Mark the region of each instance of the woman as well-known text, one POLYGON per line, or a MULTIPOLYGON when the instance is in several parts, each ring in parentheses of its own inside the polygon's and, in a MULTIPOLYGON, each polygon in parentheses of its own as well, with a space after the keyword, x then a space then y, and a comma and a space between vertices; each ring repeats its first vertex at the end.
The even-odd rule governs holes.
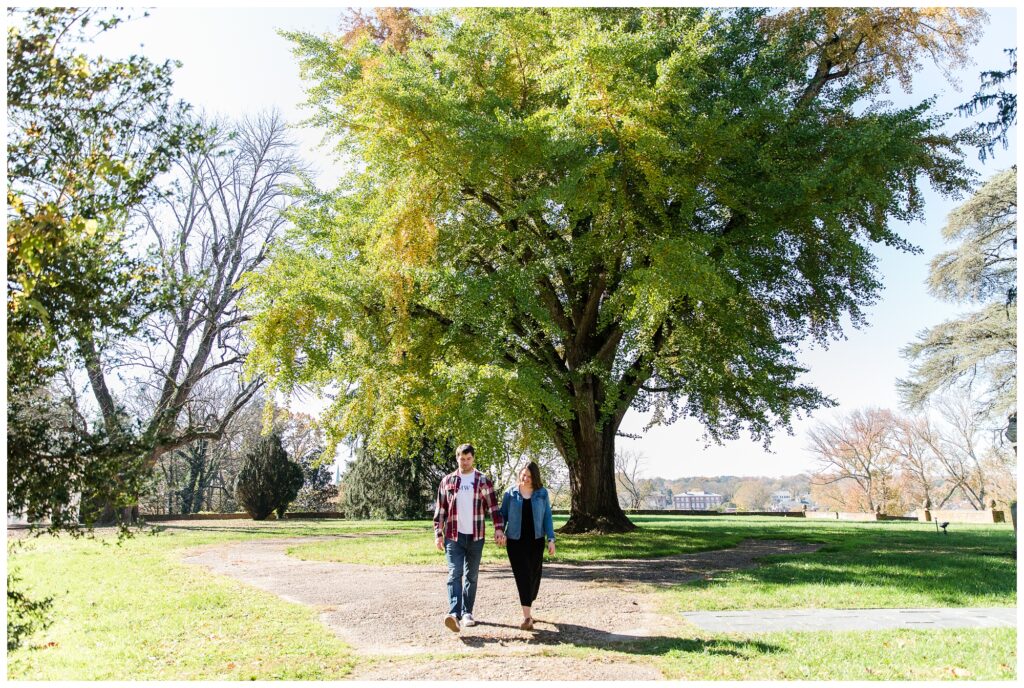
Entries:
POLYGON ((555 544, 550 497, 542 484, 539 468, 535 462, 530 462, 518 474, 518 486, 510 489, 504 494, 500 511, 506 522, 505 534, 507 552, 517 586, 524 619, 519 628, 532 631, 534 622, 531 614, 531 608, 539 589, 542 571, 544 540, 546 536, 549 555, 555 555, 555 544))

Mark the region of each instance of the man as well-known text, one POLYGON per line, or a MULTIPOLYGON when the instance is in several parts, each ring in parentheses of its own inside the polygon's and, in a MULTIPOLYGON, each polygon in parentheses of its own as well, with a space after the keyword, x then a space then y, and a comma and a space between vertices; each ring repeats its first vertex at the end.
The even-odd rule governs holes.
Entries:
POLYGON ((475 450, 471 444, 462 444, 456 451, 459 468, 442 479, 438 489, 434 518, 435 543, 437 548, 445 552, 449 573, 447 581, 449 600, 449 612, 444 618, 445 627, 459 633, 461 626, 474 626, 476 622, 472 615, 479 569, 485 537, 485 513, 489 512, 495 529, 495 543, 504 545, 503 523, 493 485, 488 477, 474 468, 475 450))

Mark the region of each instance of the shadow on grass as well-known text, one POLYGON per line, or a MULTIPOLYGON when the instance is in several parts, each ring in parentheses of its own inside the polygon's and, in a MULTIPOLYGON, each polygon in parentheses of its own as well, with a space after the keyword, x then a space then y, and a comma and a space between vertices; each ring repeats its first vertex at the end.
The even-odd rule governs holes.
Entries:
POLYGON ((636 584, 670 586, 702 579, 711 573, 718 574, 755 567, 766 557, 783 555, 788 556, 809 554, 818 550, 822 543, 803 543, 775 540, 748 539, 726 549, 698 552, 663 558, 644 560, 612 559, 597 561, 569 562, 545 562, 543 576, 547 578, 610 584, 636 584))
POLYGON ((899 597, 917 595, 937 606, 959 606, 976 603, 981 598, 995 604, 1012 604, 1016 595, 1016 554, 1013 533, 994 530, 963 531, 948 537, 937 537, 926 528, 888 529, 863 528, 842 534, 827 534, 823 539, 827 544, 816 553, 801 557, 769 556, 762 559, 758 567, 743 571, 739 576, 729 576, 719 579, 696 579, 686 585, 686 590, 712 590, 720 587, 725 595, 730 584, 739 584, 748 589, 762 589, 768 594, 774 589, 783 590, 799 585, 888 590, 899 597))
MULTIPOLYGON (((719 638, 710 639, 698 638, 684 638, 661 636, 627 636, 580 625, 545 621, 538 617, 535 622, 542 625, 553 626, 554 630, 536 626, 527 645, 570 645, 576 647, 610 650, 637 655, 662 655, 672 652, 695 653, 742 658, 778 652, 782 650, 781 646, 759 640, 719 638)), ((468 647, 479 649, 491 645, 508 643, 508 638, 492 638, 484 636, 463 636, 459 639, 468 647)), ((518 626, 479 621, 476 626, 514 629, 518 626)))
MULTIPOLYGON (((757 590, 761 598, 817 587, 850 590, 873 589, 873 604, 911 600, 936 606, 993 605, 1013 604, 1016 598, 1016 539, 1010 527, 959 527, 946 535, 938 535, 931 524, 910 522, 834 523, 796 519, 739 521, 722 517, 655 517, 633 517, 639 529, 631 534, 599 537, 567 536, 560 538, 566 552, 572 549, 576 559, 604 560, 585 576, 607 583, 648 583, 658 585, 678 585, 681 593, 697 590, 724 596, 718 601, 704 600, 716 606, 727 602, 733 589, 746 594, 757 590), (769 539, 820 545, 815 553, 779 552, 755 557, 757 566, 730 566, 729 549, 742 543, 769 539), (674 561, 664 565, 657 558, 644 563, 636 560, 671 555, 674 561), (708 561, 687 561, 683 553, 699 553, 708 561)), ((545 577, 577 577, 579 573, 555 568, 572 564, 557 561, 545 566, 545 577)))

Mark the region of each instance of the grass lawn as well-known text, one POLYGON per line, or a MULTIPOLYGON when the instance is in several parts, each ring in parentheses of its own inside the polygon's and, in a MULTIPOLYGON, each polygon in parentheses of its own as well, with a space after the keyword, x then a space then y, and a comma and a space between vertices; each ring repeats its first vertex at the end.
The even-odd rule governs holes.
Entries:
MULTIPOLYGON (((1016 629, 948 629, 927 631, 899 630, 860 632, 792 632, 749 635, 682 632, 678 638, 667 638, 635 643, 623 652, 601 652, 601 661, 613 661, 616 656, 628 660, 647 659, 661 670, 666 678, 676 680, 933 680, 965 678, 975 680, 1009 680, 1016 677, 1016 629)), ((558 653, 593 658, 593 653, 580 647, 558 653)))
POLYGON ((8 679, 55 680, 227 680, 322 679, 345 678, 355 661, 349 648, 321 625, 314 610, 223 577, 213 577, 177 561, 180 550, 200 545, 257 538, 389 530, 408 526, 381 522, 266 522, 245 527, 227 526, 208 521, 153 535, 138 535, 119 544, 109 533, 95 539, 43 538, 28 540, 9 557, 9 566, 23 578, 23 584, 33 597, 54 596, 53 626, 31 638, 27 646, 8 654, 8 679))
MULTIPOLYGON (((384 535, 294 546, 289 552, 306 559, 385 564, 439 562, 428 522, 311 521, 231 525, 209 521, 133 538, 118 545, 109 535, 96 540, 39 538, 12 552, 8 565, 25 580, 30 594, 55 596, 54 625, 30 639, 28 646, 8 654, 8 678, 37 680, 248 679, 344 679, 361 658, 318 622, 315 610, 178 562, 180 551, 194 546, 258 538, 400 531, 384 535)), ((1011 606, 1016 604, 1015 534, 1010 527, 953 525, 948 536, 938 535, 929 525, 912 523, 827 523, 794 519, 636 516, 639 531, 622 537, 560 536, 558 559, 642 558, 729 547, 748 537, 824 542, 825 547, 813 554, 769 558, 761 567, 658 591, 667 611, 770 607, 1011 606)), ((654 663, 671 679, 1010 679, 1016 677, 1016 629, 975 629, 830 633, 710 634, 680 620, 679 627, 615 650, 565 645, 546 648, 545 653, 585 656, 595 661, 626 659, 654 663)), ((504 561, 503 549, 487 544, 484 561, 504 561)))
MULTIPOLYGON (((948 535, 937 534, 932 525, 913 522, 829 522, 763 517, 634 516, 637 532, 612 536, 559 536, 555 560, 571 561, 624 558, 646 558, 729 548, 748 538, 779 539, 824 543, 822 549, 812 554, 766 558, 758 567, 675 588, 673 603, 682 611, 698 610, 819 607, 832 608, 987 606, 1014 606, 1016 602, 1015 534, 1010 526, 952 525, 948 535)), ((429 564, 444 556, 434 548, 429 522, 397 535, 295 545, 288 553, 303 559, 387 565, 404 564, 429 564)), ((483 562, 506 562, 505 550, 490 543, 484 549, 483 562)))

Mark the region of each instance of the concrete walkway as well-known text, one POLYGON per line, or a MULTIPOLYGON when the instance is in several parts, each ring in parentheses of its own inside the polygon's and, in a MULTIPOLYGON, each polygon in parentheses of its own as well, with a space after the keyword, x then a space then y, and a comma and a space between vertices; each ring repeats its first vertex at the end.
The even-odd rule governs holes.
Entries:
POLYGON ((705 630, 716 632, 755 633, 785 631, 859 631, 863 630, 1016 627, 1017 608, 919 608, 915 609, 819 609, 692 612, 683 614, 684 618, 705 630))

